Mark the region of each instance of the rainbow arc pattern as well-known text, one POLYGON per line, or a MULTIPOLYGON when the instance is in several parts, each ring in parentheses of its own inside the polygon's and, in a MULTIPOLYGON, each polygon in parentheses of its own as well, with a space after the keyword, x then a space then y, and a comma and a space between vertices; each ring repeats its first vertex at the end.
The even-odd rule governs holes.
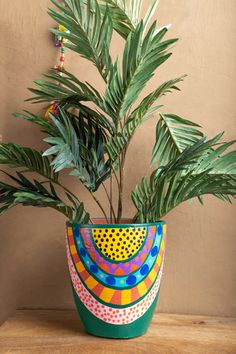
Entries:
POLYGON ((162 273, 165 245, 166 224, 161 223, 156 226, 152 225, 139 227, 133 226, 127 227, 98 226, 82 227, 69 225, 67 228, 67 252, 69 268, 73 287, 80 300, 87 309, 102 321, 115 324, 127 324, 132 322, 141 317, 148 309, 155 299, 159 290, 162 273), (128 247, 123 247, 128 243, 128 247))

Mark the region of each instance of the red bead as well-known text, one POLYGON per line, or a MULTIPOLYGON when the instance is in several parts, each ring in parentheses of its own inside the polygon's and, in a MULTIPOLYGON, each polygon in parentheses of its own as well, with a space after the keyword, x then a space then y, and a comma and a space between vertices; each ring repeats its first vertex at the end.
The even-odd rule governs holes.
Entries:
POLYGON ((60 61, 63 62, 65 61, 65 57, 64 56, 60 56, 60 61))

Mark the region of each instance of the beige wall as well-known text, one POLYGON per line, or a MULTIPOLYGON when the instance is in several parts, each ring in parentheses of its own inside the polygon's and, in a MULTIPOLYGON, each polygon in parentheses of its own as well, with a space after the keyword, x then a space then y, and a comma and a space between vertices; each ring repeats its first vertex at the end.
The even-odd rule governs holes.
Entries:
MULTIPOLYGON (((157 16, 161 25, 172 23, 171 35, 181 37, 174 49, 174 56, 164 65, 151 83, 150 88, 154 88, 163 81, 185 73, 189 75, 182 87, 182 93, 173 94, 162 101, 166 106, 165 111, 178 114, 202 124, 206 133, 211 136, 222 130, 227 130, 226 139, 235 139, 236 127, 235 117, 236 67, 236 0, 161 0, 157 16)), ((185 313, 221 315, 236 315, 235 290, 235 243, 236 229, 235 220, 236 204, 230 206, 212 198, 206 198, 206 206, 202 207, 194 201, 192 205, 182 205, 168 215, 168 245, 163 284, 158 309, 162 311, 185 313)), ((64 240, 64 218, 53 211, 28 208, 17 208, 0 218, 0 321, 17 307, 30 308, 71 308, 73 305, 66 263, 64 240)), ((0 46, 1 78, 1 110, 0 131, 4 142, 11 141, 31 146, 42 146, 38 129, 29 123, 11 117, 11 113, 27 107, 36 112, 40 107, 30 106, 22 101, 28 96, 26 88, 32 85, 33 80, 55 63, 57 56, 57 51, 53 46, 47 29, 52 23, 45 12, 50 0, 0 0, 1 26, 0 46)), ((138 132, 131 147, 126 172, 126 215, 128 216, 133 208, 129 198, 130 190, 146 171, 154 138, 155 120, 144 125, 138 132), (131 155, 135 152, 135 160, 131 155)), ((91 66, 72 54, 67 54, 67 68, 79 74, 81 79, 94 80, 96 72, 91 66)), ((94 211, 94 215, 99 215, 96 207, 91 203, 81 187, 74 185, 76 192, 83 195, 89 209, 94 211)), ((114 54, 122 44, 117 40, 113 50, 114 54)))

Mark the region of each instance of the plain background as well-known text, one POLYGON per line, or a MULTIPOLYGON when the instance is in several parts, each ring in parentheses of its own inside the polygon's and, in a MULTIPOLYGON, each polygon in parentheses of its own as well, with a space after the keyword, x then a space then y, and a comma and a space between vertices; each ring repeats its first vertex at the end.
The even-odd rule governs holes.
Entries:
MULTIPOLYGON (((181 86, 182 92, 166 96, 161 103, 165 105, 164 112, 174 113, 201 124, 207 136, 212 136, 222 130, 226 130, 225 139, 235 139, 236 127, 235 115, 236 69, 236 0, 161 0, 156 16, 159 26, 172 23, 170 36, 181 38, 173 49, 174 55, 159 70, 149 86, 144 90, 154 89, 164 81, 186 73, 188 76, 181 86)), ((158 310, 165 312, 236 316, 235 289, 236 223, 235 225, 236 204, 230 205, 207 196, 204 208, 195 201, 190 205, 186 203, 177 208, 167 216, 168 230, 168 239, 166 263, 158 310)), ((17 208, 0 218, 0 320, 4 320, 15 308, 73 308, 73 304, 66 262, 65 245, 65 218, 49 209, 17 208)), ((52 37, 46 28, 54 25, 46 13, 50 0, 0 0, 1 26, 0 46, 1 50, 0 59, 1 65, 0 80, 1 110, 0 133, 4 142, 10 141, 33 147, 44 148, 38 128, 30 123, 12 117, 10 113, 26 109, 37 112, 41 109, 23 102, 30 95, 26 88, 32 86, 32 82, 56 63, 58 58, 58 51, 53 45, 52 37)), ((151 172, 148 168, 155 135, 156 118, 139 128, 131 146, 126 167, 125 216, 132 215, 133 207, 130 198, 130 191, 143 175, 151 172)), ((66 52, 67 69, 79 75, 80 79, 94 82, 101 91, 103 88, 96 71, 91 65, 72 53, 66 52)), ((101 215, 81 186, 68 179, 67 184, 85 200, 87 208, 92 211, 94 216, 101 215)), ((115 36, 112 50, 113 56, 122 51, 122 41, 115 36)))

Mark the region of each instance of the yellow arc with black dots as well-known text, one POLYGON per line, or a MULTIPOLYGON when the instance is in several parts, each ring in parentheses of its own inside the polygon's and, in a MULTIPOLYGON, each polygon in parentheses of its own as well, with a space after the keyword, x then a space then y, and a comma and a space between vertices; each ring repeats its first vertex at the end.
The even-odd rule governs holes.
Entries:
POLYGON ((117 261, 124 261, 129 259, 135 255, 141 248, 144 242, 146 235, 147 229, 144 227, 133 227, 131 228, 119 228, 109 229, 101 228, 92 230, 93 238, 97 246, 102 254, 106 257, 112 260, 117 261))

